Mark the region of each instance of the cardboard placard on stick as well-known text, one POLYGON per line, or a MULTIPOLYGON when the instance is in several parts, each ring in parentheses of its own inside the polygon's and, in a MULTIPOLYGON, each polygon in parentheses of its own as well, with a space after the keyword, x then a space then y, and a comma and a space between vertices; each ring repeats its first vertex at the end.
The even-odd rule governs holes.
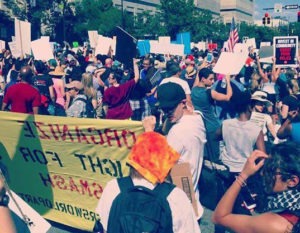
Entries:
POLYGON ((15 18, 15 39, 16 45, 19 51, 21 51, 21 55, 26 56, 26 54, 31 54, 31 24, 28 22, 21 21, 15 18))
POLYGON ((247 59, 247 54, 243 53, 236 53, 226 52, 222 52, 213 70, 215 73, 227 75, 235 75, 239 74, 239 73, 243 67, 247 59))
POLYGON ((39 40, 32 41, 31 44, 32 51, 36 61, 37 60, 47 61, 54 58, 54 57, 50 43, 43 39, 39 39, 39 40))
POLYGON ((179 164, 176 164, 172 169, 170 173, 172 181, 172 183, 184 191, 191 202, 192 205, 196 216, 198 215, 197 203, 196 201, 194 189, 193 185, 191 172, 190 165, 189 163, 183 163, 179 164))
POLYGON ((9 47, 10 50, 13 56, 13 57, 17 58, 21 56, 21 51, 18 46, 17 46, 15 41, 10 42, 8 43, 9 47))
POLYGON ((91 48, 95 48, 97 47, 98 33, 97 31, 88 31, 89 40, 91 48))

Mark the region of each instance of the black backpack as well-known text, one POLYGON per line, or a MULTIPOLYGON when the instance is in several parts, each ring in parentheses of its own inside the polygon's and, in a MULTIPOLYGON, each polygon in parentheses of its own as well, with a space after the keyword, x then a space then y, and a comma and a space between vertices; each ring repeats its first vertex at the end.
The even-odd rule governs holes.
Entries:
POLYGON ((86 99, 84 98, 78 98, 74 101, 83 101, 86 105, 86 109, 85 114, 87 117, 88 118, 95 118, 96 116, 95 110, 92 104, 91 99, 90 101, 87 97, 86 99))
POLYGON ((142 186, 134 186, 131 177, 124 177, 117 180, 121 192, 114 200, 110 210, 107 231, 107 233, 140 233, 144 232, 151 233, 169 233, 173 232, 171 210, 168 202, 167 197, 174 188, 174 185, 166 182, 159 184, 152 190, 142 186))

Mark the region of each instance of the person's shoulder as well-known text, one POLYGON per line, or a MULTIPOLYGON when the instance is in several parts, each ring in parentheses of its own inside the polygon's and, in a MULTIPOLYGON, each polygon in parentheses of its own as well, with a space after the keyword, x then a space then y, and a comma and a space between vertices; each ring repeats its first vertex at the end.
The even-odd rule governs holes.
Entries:
POLYGON ((118 179, 113 179, 109 181, 106 183, 105 189, 108 190, 114 190, 118 188, 119 188, 119 186, 117 180, 118 179))

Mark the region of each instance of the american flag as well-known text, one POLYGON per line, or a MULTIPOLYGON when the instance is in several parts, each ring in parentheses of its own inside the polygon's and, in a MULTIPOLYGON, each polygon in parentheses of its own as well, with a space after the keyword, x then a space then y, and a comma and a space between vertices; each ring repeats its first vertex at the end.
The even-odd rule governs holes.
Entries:
POLYGON ((230 32, 228 40, 228 52, 233 52, 235 44, 238 42, 239 38, 238 32, 236 27, 234 18, 232 18, 231 29, 230 27, 230 32))

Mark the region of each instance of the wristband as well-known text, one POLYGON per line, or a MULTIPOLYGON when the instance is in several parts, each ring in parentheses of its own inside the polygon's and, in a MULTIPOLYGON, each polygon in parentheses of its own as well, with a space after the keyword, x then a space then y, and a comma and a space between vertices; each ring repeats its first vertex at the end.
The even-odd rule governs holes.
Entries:
POLYGON ((239 176, 235 176, 237 183, 242 187, 248 186, 247 185, 247 184, 244 179, 240 174, 239 176))

